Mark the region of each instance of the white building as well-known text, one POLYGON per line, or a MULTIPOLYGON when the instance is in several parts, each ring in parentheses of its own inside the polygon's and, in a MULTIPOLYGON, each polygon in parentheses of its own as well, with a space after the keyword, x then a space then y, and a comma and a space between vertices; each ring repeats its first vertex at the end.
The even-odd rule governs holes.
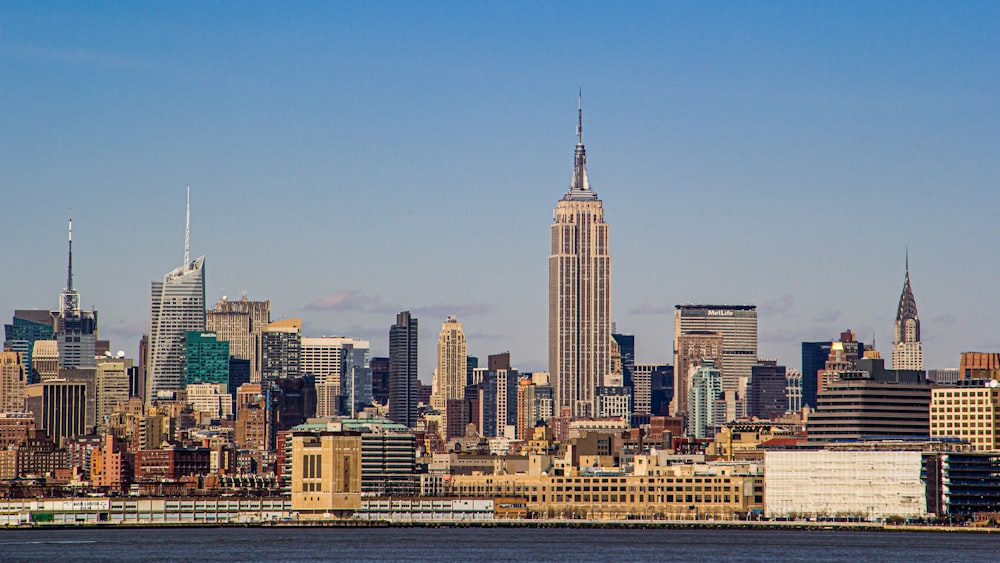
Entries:
POLYGON ((150 332, 147 358, 146 401, 153 401, 159 391, 175 391, 183 388, 186 334, 190 331, 205 332, 205 256, 200 257, 192 261, 189 253, 190 213, 190 198, 188 194, 184 264, 166 274, 161 282, 153 281, 151 287, 150 332))
POLYGON ((191 404, 193 410, 213 418, 226 418, 233 414, 232 406, 233 402, 231 394, 227 393, 227 383, 199 383, 187 385, 186 389, 187 397, 187 402, 191 404))
POLYGON ((360 406, 371 405, 370 341, 345 337, 302 337, 300 352, 301 373, 312 375, 315 379, 317 395, 317 417, 328 417, 353 414, 360 406))
POLYGON ((843 517, 858 516, 870 519, 878 519, 892 516, 921 517, 926 514, 925 484, 921 481, 921 451, 874 451, 816 450, 812 451, 766 451, 765 456, 765 513, 772 517, 843 517))

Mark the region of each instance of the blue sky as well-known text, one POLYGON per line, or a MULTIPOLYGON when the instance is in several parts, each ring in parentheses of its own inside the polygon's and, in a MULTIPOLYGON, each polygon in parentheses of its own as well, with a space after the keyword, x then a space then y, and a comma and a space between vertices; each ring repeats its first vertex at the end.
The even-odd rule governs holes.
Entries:
POLYGON ((636 334, 638 361, 670 360, 673 304, 684 302, 753 303, 760 307, 760 354, 799 367, 799 341, 830 339, 849 327, 890 357, 892 325, 903 278, 904 249, 909 245, 912 283, 921 317, 927 368, 956 366, 962 350, 1000 350, 996 257, 1000 130, 1000 5, 984 2, 540 3, 525 2, 364 3, 58 3, 0 2, 0 259, 0 312, 7 320, 14 308, 54 308, 65 279, 65 220, 74 215, 76 283, 85 304, 99 309, 102 336, 133 357, 148 321, 149 283, 182 262, 185 185, 192 189, 192 254, 207 256, 208 301, 227 295, 271 299, 273 317, 302 316, 307 335, 338 334, 372 339, 375 354, 387 352, 387 332, 397 310, 412 309, 421 322, 421 378, 429 382, 440 324, 452 312, 465 324, 471 355, 510 351, 515 364, 525 370, 545 370, 547 255, 552 208, 570 183, 578 87, 583 87, 589 176, 605 204, 613 259, 613 315, 620 330, 636 334))

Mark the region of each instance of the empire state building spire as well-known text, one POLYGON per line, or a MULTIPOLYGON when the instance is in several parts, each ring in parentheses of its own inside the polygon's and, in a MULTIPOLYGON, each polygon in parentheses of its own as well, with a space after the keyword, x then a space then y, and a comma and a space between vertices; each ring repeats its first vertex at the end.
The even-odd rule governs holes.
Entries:
POLYGON ((585 200, 597 199, 597 194, 590 189, 586 168, 586 152, 582 137, 582 89, 578 99, 578 118, 577 133, 578 141, 576 145, 574 159, 574 170, 569 192, 565 194, 564 199, 585 200))

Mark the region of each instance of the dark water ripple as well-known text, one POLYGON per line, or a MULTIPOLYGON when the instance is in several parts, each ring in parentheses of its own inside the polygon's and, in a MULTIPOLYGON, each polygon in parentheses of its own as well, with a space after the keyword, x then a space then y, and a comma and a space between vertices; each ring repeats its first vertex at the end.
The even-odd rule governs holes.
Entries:
POLYGON ((243 561, 586 561, 947 561, 995 561, 1000 559, 1000 535, 955 533, 748 530, 584 529, 373 528, 357 529, 331 528, 177 528, 169 529, 0 530, 0 560, 5 561, 243 561))

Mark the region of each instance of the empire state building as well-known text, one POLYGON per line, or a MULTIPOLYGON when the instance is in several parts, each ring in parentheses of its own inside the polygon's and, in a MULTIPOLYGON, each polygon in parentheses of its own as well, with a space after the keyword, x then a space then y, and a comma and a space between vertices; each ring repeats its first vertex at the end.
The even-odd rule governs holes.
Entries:
POLYGON ((595 388, 601 385, 611 369, 610 347, 611 339, 611 261, 608 246, 608 227, 604 220, 604 210, 598 195, 590 189, 586 169, 586 153, 582 138, 582 97, 579 106, 574 168, 570 189, 557 204, 551 229, 551 253, 549 259, 549 368, 555 391, 555 409, 558 416, 566 406, 574 417, 595 416, 595 388))

